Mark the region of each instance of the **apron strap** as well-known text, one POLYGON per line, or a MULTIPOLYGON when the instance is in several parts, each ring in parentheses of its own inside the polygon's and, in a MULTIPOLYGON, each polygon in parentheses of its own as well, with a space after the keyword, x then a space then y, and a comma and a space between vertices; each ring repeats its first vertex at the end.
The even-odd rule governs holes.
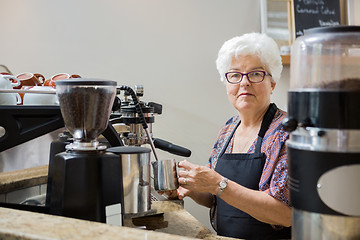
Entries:
POLYGON ((237 124, 236 126, 228 138, 224 146, 223 147, 221 152, 219 156, 220 157, 224 154, 226 150, 228 145, 232 138, 236 130, 240 124, 241 123, 241 119, 237 124))
POLYGON ((259 137, 263 138, 266 132, 271 124, 274 117, 278 109, 275 103, 271 103, 267 111, 264 116, 259 133, 258 134, 259 137))
MULTIPOLYGON (((255 153, 260 153, 261 151, 261 147, 263 138, 271 123, 278 109, 275 103, 271 103, 266 112, 263 119, 260 130, 258 134, 258 139, 256 143, 255 149, 255 153)), ((241 120, 240 120, 228 138, 219 156, 220 157, 225 153, 226 149, 234 134, 241 122, 241 120)))
POLYGON ((255 147, 255 153, 260 153, 261 151, 261 147, 263 138, 266 132, 271 124, 274 117, 278 109, 275 103, 271 103, 267 111, 264 116, 259 133, 258 134, 258 138, 255 147))

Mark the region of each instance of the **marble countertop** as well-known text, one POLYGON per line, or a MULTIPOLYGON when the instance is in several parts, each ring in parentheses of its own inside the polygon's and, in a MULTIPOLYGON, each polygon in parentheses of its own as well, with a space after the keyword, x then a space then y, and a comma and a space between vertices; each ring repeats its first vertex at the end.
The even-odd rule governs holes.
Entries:
POLYGON ((150 216, 136 218, 130 219, 125 219, 124 224, 125 226, 134 228, 135 227, 144 227, 148 230, 184 236, 185 237, 193 237, 198 239, 219 240, 232 239, 218 236, 211 231, 203 225, 180 205, 174 202, 170 201, 156 201, 152 203, 152 209, 156 210, 157 214, 150 216))
MULTIPOLYGON (((124 226, 113 226, 100 223, 50 215, 17 210, 5 208, 0 208, 0 239, 81 239, 85 239, 89 240, 96 239, 142 239, 146 240, 157 239, 169 239, 173 240, 182 239, 196 239, 219 240, 232 239, 218 236, 203 225, 180 205, 175 201, 153 201, 151 209, 156 210, 156 214, 150 216, 125 219, 124 226)), ((0 173, 0 193, 14 191, 19 189, 46 183, 47 179, 47 166, 10 172, 0 173)))
POLYGON ((6 193, 17 190, 47 183, 48 165, 41 166, 27 169, 5 172, 0 172, 0 193, 6 193))
POLYGON ((132 227, 121 226, 113 226, 101 223, 36 213, 16 210, 4 208, 0 208, 0 239, 14 239, 18 240, 43 239, 84 239, 88 240, 109 239, 149 240, 154 239, 169 239, 173 240, 182 239, 191 239, 224 240, 229 238, 217 236, 208 229, 202 225, 190 214, 179 205, 175 203, 164 201, 160 201, 155 204, 157 209, 163 209, 163 215, 161 215, 129 220, 132 222, 124 224, 132 227), (147 230, 136 228, 138 226, 146 226, 147 230))
POLYGON ((70 240, 81 239, 93 240, 110 239, 134 239, 132 240, 170 239, 174 240, 181 239, 192 239, 190 238, 163 233, 143 230, 126 227, 112 226, 100 223, 55 216, 28 212, 3 208, 0 208, 0 239, 7 239, 11 240, 20 239, 28 240, 37 239, 66 239, 70 240))

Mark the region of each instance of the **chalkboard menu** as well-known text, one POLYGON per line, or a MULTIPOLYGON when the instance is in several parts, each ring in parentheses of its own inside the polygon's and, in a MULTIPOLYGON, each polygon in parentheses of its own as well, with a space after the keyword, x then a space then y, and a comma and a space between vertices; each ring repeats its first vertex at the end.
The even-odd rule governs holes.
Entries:
POLYGON ((296 37, 300 36, 304 34, 304 30, 315 27, 320 27, 333 26, 340 25, 341 19, 340 8, 340 4, 339 0, 293 0, 295 26, 295 33, 296 37))

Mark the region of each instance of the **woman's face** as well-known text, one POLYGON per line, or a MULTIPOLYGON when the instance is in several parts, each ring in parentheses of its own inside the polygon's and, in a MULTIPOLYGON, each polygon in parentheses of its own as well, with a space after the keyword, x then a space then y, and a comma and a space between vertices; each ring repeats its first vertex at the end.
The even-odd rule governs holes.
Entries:
MULTIPOLYGON (((241 83, 233 84, 226 82, 226 87, 228 98, 231 104, 240 112, 261 111, 270 104, 270 96, 275 87, 276 83, 269 75, 265 75, 264 81, 258 83, 254 83, 250 82, 246 76, 243 76, 241 83)), ((233 57, 230 67, 227 71, 237 71, 243 73, 247 73, 251 71, 258 70, 265 71, 269 73, 258 57, 253 55, 249 55, 243 56, 242 55, 237 58, 233 57)))

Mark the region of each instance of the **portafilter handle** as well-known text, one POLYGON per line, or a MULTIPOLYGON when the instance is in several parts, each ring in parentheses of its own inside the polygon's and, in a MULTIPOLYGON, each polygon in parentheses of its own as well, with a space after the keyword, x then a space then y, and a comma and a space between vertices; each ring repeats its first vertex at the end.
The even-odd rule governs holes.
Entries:
POLYGON ((176 145, 164 140, 157 138, 153 138, 153 140, 155 147, 163 150, 173 154, 185 157, 189 157, 191 156, 191 152, 189 149, 176 145))

